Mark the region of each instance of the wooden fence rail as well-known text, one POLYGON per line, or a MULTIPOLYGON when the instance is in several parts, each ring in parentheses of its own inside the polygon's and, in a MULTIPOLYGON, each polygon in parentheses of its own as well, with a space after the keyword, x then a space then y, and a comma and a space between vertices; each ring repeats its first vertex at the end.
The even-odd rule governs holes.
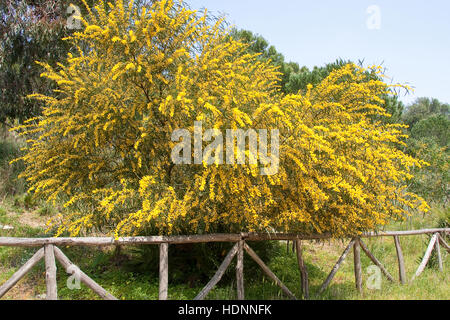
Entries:
MULTIPOLYGON (((89 246, 160 245, 160 265, 159 300, 166 300, 168 296, 168 255, 169 245, 193 243, 226 242, 236 243, 227 255, 214 276, 195 298, 197 300, 203 300, 223 276, 235 256, 237 256, 236 272, 237 286, 237 297, 241 300, 245 299, 243 270, 244 251, 258 264, 268 277, 274 281, 289 298, 296 299, 296 297, 269 268, 251 248, 247 243, 254 241, 278 241, 282 240, 295 242, 294 248, 296 249, 301 281, 301 291, 303 298, 308 299, 309 295, 308 275, 306 266, 302 256, 302 240, 318 240, 333 239, 329 234, 311 235, 287 234, 240 233, 242 234, 218 234, 183 236, 161 236, 113 238, 101 237, 69 238, 22 238, 0 237, 0 246, 19 247, 42 247, 23 266, 16 271, 10 279, 0 286, 0 298, 4 295, 38 263, 41 259, 45 260, 46 285, 47 289, 46 300, 57 300, 56 260, 62 265, 68 274, 74 274, 82 282, 102 298, 109 300, 117 300, 114 296, 109 293, 71 262, 57 246, 89 246)), ((370 233, 365 233, 352 239, 320 288, 318 294, 323 293, 326 289, 339 269, 349 252, 353 249, 355 280, 355 284, 359 293, 363 294, 360 249, 377 265, 389 281, 395 281, 383 265, 370 251, 361 239, 366 238, 393 236, 396 248, 399 267, 399 282, 405 285, 406 279, 403 257, 399 237, 426 234, 431 234, 432 236, 424 257, 411 281, 418 277, 423 271, 430 258, 432 251, 436 250, 440 272, 443 270, 440 246, 450 252, 450 247, 445 241, 443 235, 450 233, 450 228, 418 230, 370 233)))

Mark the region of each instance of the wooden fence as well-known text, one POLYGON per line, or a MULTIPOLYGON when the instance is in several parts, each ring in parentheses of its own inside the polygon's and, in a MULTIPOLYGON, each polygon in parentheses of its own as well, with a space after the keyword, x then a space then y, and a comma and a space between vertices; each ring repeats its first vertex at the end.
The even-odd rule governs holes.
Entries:
MULTIPOLYGON (((301 278, 302 298, 309 299, 308 273, 302 255, 302 240, 323 240, 332 238, 327 234, 317 235, 241 233, 241 234, 221 234, 182 236, 157 236, 120 238, 116 240, 112 238, 93 237, 81 238, 18 238, 0 237, 0 246, 21 247, 41 247, 14 275, 0 287, 0 298, 4 295, 28 272, 44 257, 45 262, 46 284, 46 300, 57 300, 56 260, 62 265, 68 274, 76 274, 80 281, 104 299, 111 300, 117 299, 109 293, 71 262, 57 246, 96 246, 141 245, 158 244, 160 249, 159 284, 159 300, 166 300, 168 296, 168 255, 169 245, 193 243, 226 242, 236 243, 229 252, 215 274, 208 283, 194 299, 201 300, 205 298, 215 285, 219 282, 235 256, 237 256, 236 273, 237 297, 240 301, 245 299, 243 269, 244 251, 258 264, 268 277, 272 279, 290 299, 296 299, 295 295, 291 292, 250 247, 247 242, 257 241, 278 240, 294 241, 301 278)), ((319 289, 319 294, 323 293, 333 279, 349 252, 353 248, 355 280, 356 287, 359 293, 363 294, 360 254, 361 249, 392 283, 396 281, 381 263, 369 250, 361 238, 383 237, 390 236, 394 237, 399 267, 399 282, 404 285, 407 281, 402 250, 400 244, 399 237, 424 234, 431 234, 432 236, 423 259, 411 281, 412 281, 422 273, 429 260, 433 250, 436 250, 439 268, 442 272, 443 268, 440 247, 442 245, 448 252, 450 248, 442 235, 450 234, 450 228, 442 229, 429 229, 406 231, 371 233, 366 233, 351 240, 319 289)))

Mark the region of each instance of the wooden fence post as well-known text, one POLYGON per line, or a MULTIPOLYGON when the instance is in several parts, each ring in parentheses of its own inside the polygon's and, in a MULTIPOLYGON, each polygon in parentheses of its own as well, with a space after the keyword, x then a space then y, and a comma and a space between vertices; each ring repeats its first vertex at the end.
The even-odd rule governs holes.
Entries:
POLYGON ((195 300, 203 300, 212 289, 220 280, 236 254, 237 253, 239 244, 237 243, 236 243, 227 255, 217 271, 210 281, 208 283, 202 290, 194 299, 195 300))
POLYGON ((238 242, 237 262, 236 269, 237 291, 237 299, 239 300, 243 300, 245 299, 244 288, 244 277, 243 273, 244 269, 244 241, 242 240, 238 242))
POLYGON ((302 292, 304 299, 309 299, 309 290, 308 275, 307 270, 302 254, 302 245, 301 240, 297 239, 295 242, 296 247, 295 245, 297 255, 297 259, 301 277, 301 284, 302 292))
POLYGON ((20 280, 41 260, 44 256, 44 248, 41 248, 18 270, 14 273, 12 277, 5 282, 0 288, 0 298, 5 294, 20 280))
POLYGON ((324 282, 321 286, 318 293, 319 295, 324 292, 337 272, 348 254, 350 250, 354 245, 355 241, 354 242, 354 238, 348 245, 336 263, 328 276, 324 282))
POLYGON ((445 241, 443 237, 439 234, 438 233, 438 237, 440 244, 441 245, 445 248, 444 249, 448 251, 449 252, 450 252, 450 248, 448 244, 445 241))
POLYGON ((436 234, 436 239, 437 237, 435 244, 435 248, 437 256, 438 262, 438 266, 440 271, 443 272, 443 263, 440 249, 439 238, 439 234, 436 234))
POLYGON ((383 274, 387 277, 389 281, 394 282, 395 282, 394 278, 392 276, 381 263, 369 250, 368 248, 362 240, 363 239, 359 239, 359 242, 361 247, 366 254, 372 261, 375 265, 379 267, 383 274))
POLYGON ((399 276, 400 282, 401 284, 405 284, 407 280, 406 279, 406 275, 404 261, 402 250, 400 244, 399 238, 398 236, 394 236, 394 240, 397 254, 399 270, 399 276))
POLYGON ((438 238, 437 234, 434 234, 431 239, 424 256, 415 274, 411 280, 412 281, 420 275, 424 270, 430 258, 432 252, 438 239, 437 236, 438 238))
POLYGON ((160 256, 159 277, 159 300, 167 300, 168 296, 168 252, 169 244, 167 243, 161 243, 160 246, 160 256))
POLYGON ((354 266, 355 280, 355 284, 359 294, 361 295, 363 294, 362 283, 362 271, 361 267, 360 250, 360 245, 359 238, 354 238, 355 242, 353 247, 354 255, 354 266))
POLYGON ((55 260, 54 249, 54 245, 48 244, 50 245, 45 245, 44 249, 45 253, 45 259, 46 281, 46 300, 58 300, 57 293, 57 289, 56 272, 57 270, 55 260))
POLYGON ((260 258, 247 244, 248 243, 244 243, 244 248, 246 251, 252 258, 261 268, 282 290, 285 294, 291 298, 291 299, 296 300, 295 296, 281 281, 269 268, 260 258))
POLYGON ((72 274, 76 270, 75 274, 78 279, 97 294, 102 298, 106 300, 119 300, 113 296, 109 293, 81 270, 69 260, 67 256, 57 247, 54 247, 54 254, 56 258, 59 262, 63 266, 67 273, 72 274))

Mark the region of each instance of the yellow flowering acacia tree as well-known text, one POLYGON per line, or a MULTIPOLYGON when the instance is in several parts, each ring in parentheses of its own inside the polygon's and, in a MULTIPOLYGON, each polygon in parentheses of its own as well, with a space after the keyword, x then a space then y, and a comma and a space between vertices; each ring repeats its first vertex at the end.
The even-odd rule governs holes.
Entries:
MULTIPOLYGON (((276 86, 279 74, 271 64, 246 53, 246 46, 228 36, 221 20, 211 22, 206 13, 201 14, 171 0, 156 1, 150 6, 138 9, 130 2, 120 0, 106 8, 102 0, 83 22, 86 28, 67 39, 79 52, 75 55, 70 55, 55 68, 41 62, 46 71, 41 75, 56 81, 59 88, 52 97, 36 94, 32 96, 47 103, 42 117, 29 121, 21 130, 28 138, 27 154, 21 158, 27 167, 22 175, 29 181, 31 191, 51 201, 65 201, 66 211, 51 219, 50 226, 58 227, 58 235, 68 231, 73 236, 96 228, 116 236, 151 233, 188 233, 256 231, 307 232, 330 232, 337 236, 375 229, 392 219, 406 217, 409 207, 428 208, 423 200, 405 190, 405 182, 410 176, 410 167, 423 164, 393 147, 404 139, 400 125, 387 125, 374 119, 386 115, 379 97, 393 90, 381 80, 364 81, 366 71, 352 64, 334 72, 319 85, 302 94, 282 96, 276 86), (278 129, 280 133, 279 172, 274 175, 261 175, 259 167, 251 164, 237 165, 175 165, 171 159, 173 130, 181 128, 193 130, 194 121, 203 121, 203 128, 228 129, 278 129)), ((380 71, 374 68, 369 71, 375 74, 380 71)))

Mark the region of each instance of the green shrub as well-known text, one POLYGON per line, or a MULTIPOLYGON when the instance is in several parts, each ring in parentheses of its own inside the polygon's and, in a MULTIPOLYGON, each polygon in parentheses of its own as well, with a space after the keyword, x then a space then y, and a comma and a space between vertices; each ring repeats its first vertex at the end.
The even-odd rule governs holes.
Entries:
POLYGON ((35 198, 32 194, 26 193, 22 193, 24 194, 14 196, 14 200, 13 205, 16 209, 23 209, 23 208, 28 210, 33 209, 37 206, 37 202, 35 198))
POLYGON ((41 216, 50 216, 54 214, 55 212, 55 208, 51 205, 47 203, 44 203, 38 210, 38 214, 41 216))
POLYGON ((13 201, 13 205, 15 209, 19 209, 24 207, 23 202, 23 195, 16 195, 15 197, 14 195, 13 201))
POLYGON ((0 194, 3 195, 9 194, 8 195, 22 194, 26 189, 26 186, 24 180, 17 177, 24 168, 23 163, 17 162, 13 164, 9 164, 10 161, 18 157, 21 153, 22 144, 10 138, 4 138, 0 140, 0 194))
POLYGON ((30 209, 35 207, 36 206, 36 202, 32 194, 26 193, 25 195, 24 193, 23 200, 24 206, 26 209, 30 209))

